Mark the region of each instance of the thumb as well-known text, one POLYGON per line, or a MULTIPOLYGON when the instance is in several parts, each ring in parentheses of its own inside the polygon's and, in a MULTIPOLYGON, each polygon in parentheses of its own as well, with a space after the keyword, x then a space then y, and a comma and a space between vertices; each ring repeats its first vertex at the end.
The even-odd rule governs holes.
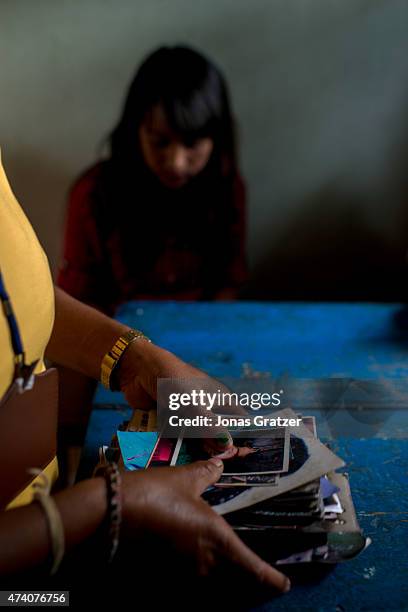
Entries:
POLYGON ((199 496, 211 485, 218 481, 223 471, 223 462, 218 458, 212 458, 207 461, 198 461, 178 469, 184 470, 185 484, 187 490, 192 491, 194 495, 199 496))

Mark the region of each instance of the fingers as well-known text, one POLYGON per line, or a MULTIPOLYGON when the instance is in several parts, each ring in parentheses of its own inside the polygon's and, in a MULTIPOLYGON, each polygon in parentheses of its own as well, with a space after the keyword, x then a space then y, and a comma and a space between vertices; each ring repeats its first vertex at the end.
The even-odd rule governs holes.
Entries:
POLYGON ((230 434, 227 430, 220 430, 216 437, 206 438, 204 442, 204 448, 206 452, 213 456, 216 455, 221 455, 220 459, 229 458, 235 454, 233 443, 233 440, 230 434))
POLYGON ((184 473, 183 474, 185 481, 182 485, 186 487, 186 491, 191 491, 194 495, 199 496, 211 485, 218 481, 223 471, 223 462, 218 458, 212 458, 207 461, 198 461, 186 466, 184 466, 174 469, 184 473))
POLYGON ((156 405, 154 400, 137 381, 133 381, 132 384, 128 385, 125 389, 123 389, 126 399, 130 405, 134 408, 138 408, 144 410, 151 410, 156 405))
POLYGON ((230 459, 237 455, 238 451, 237 447, 233 446, 232 446, 225 451, 216 455, 214 455, 214 458, 217 458, 222 460, 229 459, 230 459))
POLYGON ((290 580, 283 574, 264 561, 256 554, 245 545, 224 520, 219 520, 217 524, 220 548, 220 552, 225 558, 251 575, 260 583, 266 586, 270 586, 281 592, 286 592, 290 590, 290 580))
POLYGON ((226 430, 224 430, 217 434, 217 435, 214 441, 215 441, 220 448, 226 448, 230 447, 233 443, 232 437, 230 433, 226 430))

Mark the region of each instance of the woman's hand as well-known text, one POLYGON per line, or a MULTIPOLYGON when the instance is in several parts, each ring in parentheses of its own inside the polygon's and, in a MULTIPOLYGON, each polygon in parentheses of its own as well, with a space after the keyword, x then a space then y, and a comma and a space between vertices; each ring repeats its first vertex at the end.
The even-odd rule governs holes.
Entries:
MULTIPOLYGON (((198 386, 208 392, 216 392, 221 389, 228 391, 220 382, 215 380, 196 368, 187 364, 170 352, 143 340, 135 340, 129 348, 120 363, 120 369, 119 376, 121 389, 130 405, 136 408, 149 409, 156 405, 157 395, 157 380, 161 378, 175 379, 179 379, 180 393, 191 393, 193 386, 196 390, 198 386)), ((205 450, 211 455, 222 454, 221 459, 227 458, 234 452, 232 439, 228 431, 221 427, 212 426, 211 431, 211 437, 205 438, 205 450)), ((194 416, 198 414, 208 416, 206 409, 200 406, 188 406, 186 409, 188 416, 194 416)))
POLYGON ((123 497, 123 537, 130 538, 146 535, 157 536, 164 545, 171 549, 175 549, 196 566, 196 570, 199 575, 208 575, 218 566, 222 565, 245 573, 264 585, 273 587, 282 593, 290 589, 290 583, 287 577, 262 560, 243 543, 221 516, 215 513, 211 508, 200 496, 206 488, 217 481, 222 473, 223 465, 219 459, 211 459, 176 468, 153 468, 142 471, 124 473, 122 477, 123 497))
POLYGON ((149 409, 154 405, 157 399, 157 379, 162 378, 185 379, 185 380, 199 378, 203 379, 203 384, 211 379, 203 372, 187 364, 170 352, 142 339, 133 341, 120 362, 119 378, 120 386, 129 404, 135 407, 149 409))

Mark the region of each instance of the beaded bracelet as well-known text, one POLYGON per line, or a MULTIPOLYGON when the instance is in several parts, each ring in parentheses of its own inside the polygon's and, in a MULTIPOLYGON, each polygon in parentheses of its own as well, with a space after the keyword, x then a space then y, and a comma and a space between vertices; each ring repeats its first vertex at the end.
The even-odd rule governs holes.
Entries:
POLYGON ((122 518, 121 487, 121 476, 117 464, 113 462, 97 467, 93 476, 104 476, 107 487, 107 518, 109 523, 108 534, 109 540, 108 563, 112 562, 119 546, 120 530, 122 518))

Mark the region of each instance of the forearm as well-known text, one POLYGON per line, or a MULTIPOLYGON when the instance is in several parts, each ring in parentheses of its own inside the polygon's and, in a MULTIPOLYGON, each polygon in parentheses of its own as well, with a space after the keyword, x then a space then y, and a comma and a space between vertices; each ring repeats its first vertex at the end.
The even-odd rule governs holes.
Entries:
MULTIPOLYGON (((0 513, 0 575, 8 575, 26 570, 36 566, 41 566, 48 558, 51 547, 46 516, 44 512, 38 503, 33 503, 27 506, 0 513)), ((61 516, 65 537, 65 546, 67 552, 94 534, 104 519, 106 512, 106 486, 103 478, 97 478, 90 480, 86 480, 71 488, 56 494, 54 498, 61 516)))
POLYGON ((57 363, 71 368, 95 379, 99 379, 101 362, 103 357, 112 347, 118 338, 128 327, 110 318, 93 308, 84 304, 73 298, 55 286, 55 321, 51 337, 46 350, 46 357, 57 363))

